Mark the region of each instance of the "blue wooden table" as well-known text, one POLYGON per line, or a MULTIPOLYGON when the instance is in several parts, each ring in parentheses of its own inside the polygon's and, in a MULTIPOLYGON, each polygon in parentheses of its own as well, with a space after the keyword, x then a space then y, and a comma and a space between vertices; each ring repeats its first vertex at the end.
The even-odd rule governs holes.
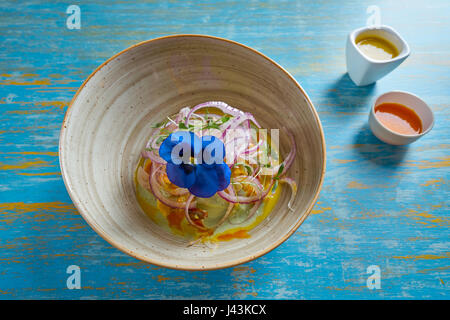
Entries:
POLYGON ((96 298, 165 299, 195 298, 208 299, 373 299, 448 299, 450 295, 449 165, 450 75, 450 4, 449 0, 425 1, 275 1, 148 1, 139 4, 105 1, 66 2, 49 4, 43 1, 1 1, 0 9, 0 299, 37 298, 92 299, 96 298), (171 270, 149 265, 129 257, 102 240, 85 222, 75 209, 64 187, 58 163, 58 141, 60 128, 68 103, 84 79, 101 63, 114 54, 137 42, 169 34, 196 33, 213 35, 241 42, 263 52, 291 72, 309 94, 319 113, 324 129, 327 146, 327 172, 320 198, 311 215, 294 235, 274 251, 252 262, 232 268, 208 272, 190 272, 171 270), (378 5, 381 23, 393 26, 409 43, 413 54, 397 69, 373 86, 356 88, 346 74, 344 41, 351 30, 365 25, 377 10, 369 5, 378 5), (422 97, 435 112, 436 122, 433 130, 426 136, 410 146, 396 147, 384 144, 372 135, 367 125, 368 110, 377 95, 395 89, 410 91, 422 97), (68 289, 66 285, 70 265, 79 265, 81 289, 68 289), (80 24, 78 29, 76 7, 67 8, 72 4, 79 6, 80 24), (380 272, 380 281, 368 279, 377 275, 377 267, 380 272))

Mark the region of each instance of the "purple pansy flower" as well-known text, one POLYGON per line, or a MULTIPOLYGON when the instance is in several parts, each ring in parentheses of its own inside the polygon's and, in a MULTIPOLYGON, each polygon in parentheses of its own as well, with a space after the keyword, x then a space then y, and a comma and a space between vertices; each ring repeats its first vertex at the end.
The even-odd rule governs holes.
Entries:
POLYGON ((169 180, 174 184, 182 188, 188 188, 191 193, 197 197, 208 198, 214 195, 216 192, 224 190, 230 184, 231 171, 227 164, 223 160, 225 156, 225 148, 223 142, 215 136, 204 136, 200 138, 194 133, 189 131, 178 131, 169 135, 162 143, 159 150, 160 157, 167 161, 166 172, 169 180))

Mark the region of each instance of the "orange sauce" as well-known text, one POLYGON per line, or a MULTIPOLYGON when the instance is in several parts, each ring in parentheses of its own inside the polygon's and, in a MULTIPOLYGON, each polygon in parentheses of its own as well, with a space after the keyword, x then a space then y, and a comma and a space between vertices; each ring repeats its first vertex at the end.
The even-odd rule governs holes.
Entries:
POLYGON ((375 114, 378 119, 383 125, 391 130, 401 134, 409 135, 420 134, 422 131, 422 124, 421 120, 414 110, 411 109, 404 105, 396 103, 383 103, 375 107, 375 114))
POLYGON ((172 227, 176 228, 181 231, 182 231, 181 223, 185 217, 184 214, 184 210, 178 209, 172 209, 168 215, 167 214, 167 219, 170 227, 172 227))
POLYGON ((226 233, 218 236, 217 239, 221 241, 229 241, 233 239, 240 238, 240 239, 245 238, 250 238, 250 236, 247 232, 247 231, 242 229, 232 233, 226 233))
POLYGON ((145 165, 144 167, 144 171, 148 174, 150 174, 151 162, 151 160, 148 160, 145 165))

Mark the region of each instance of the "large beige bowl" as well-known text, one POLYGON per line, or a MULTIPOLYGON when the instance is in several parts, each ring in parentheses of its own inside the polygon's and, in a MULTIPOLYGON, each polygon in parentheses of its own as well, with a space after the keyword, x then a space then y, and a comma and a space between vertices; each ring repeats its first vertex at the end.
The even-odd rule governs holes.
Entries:
MULTIPOLYGON (((140 43, 117 54, 97 68, 82 85, 71 102, 62 127, 59 150, 61 170, 69 194, 78 210, 93 229, 108 242, 129 255, 153 264, 176 269, 199 270, 223 268, 247 262, 268 252, 282 243, 298 228, 308 215, 318 196, 322 184, 325 168, 325 149, 324 138, 319 118, 309 98, 292 76, 270 59, 254 50, 238 43, 214 37, 195 35, 181 35, 160 38, 140 43), (133 175, 139 156, 151 132, 151 125, 178 111, 181 107, 211 100, 221 100, 231 105, 254 114, 257 120, 266 128, 288 128, 294 133, 298 149, 297 156, 288 174, 298 182, 299 190, 291 212, 287 206, 291 191, 286 187, 280 200, 268 218, 251 231, 251 238, 221 242, 215 249, 204 245, 186 246, 186 241, 165 231, 153 223, 140 208, 135 198, 133 175)), ((289 139, 280 131, 281 152, 286 155, 289 151, 289 139)))

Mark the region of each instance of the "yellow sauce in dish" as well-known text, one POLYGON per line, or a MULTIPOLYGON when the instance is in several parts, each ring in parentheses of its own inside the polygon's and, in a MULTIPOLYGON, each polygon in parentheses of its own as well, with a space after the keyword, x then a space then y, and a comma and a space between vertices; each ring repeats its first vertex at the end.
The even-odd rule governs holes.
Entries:
POLYGON ((271 140, 267 133, 256 131, 260 126, 250 113, 245 113, 222 102, 209 102, 198 105, 192 109, 185 107, 177 114, 170 116, 165 120, 153 125, 154 130, 142 154, 135 172, 134 181, 137 201, 145 214, 159 226, 168 232, 184 238, 191 245, 197 243, 214 243, 251 237, 251 230, 267 218, 276 205, 286 183, 291 190, 291 199, 288 206, 291 211, 290 203, 297 191, 296 183, 284 175, 292 161, 295 150, 292 133, 290 135, 291 143, 293 147, 283 163, 279 156, 278 143, 271 140), (238 148, 238 155, 234 156, 231 150, 224 159, 233 164, 228 171, 229 188, 211 196, 207 192, 198 194, 198 189, 189 190, 181 188, 170 181, 166 171, 166 167, 158 158, 157 154, 162 143, 169 135, 178 130, 188 130, 201 137, 211 135, 233 142, 238 141, 237 146, 227 145, 231 148, 238 148), (191 205, 186 217, 185 206, 191 201, 196 201, 191 205), (233 196, 239 197, 239 203, 233 203, 233 196), (246 142, 238 140, 243 138, 250 139, 246 142), (152 163, 150 159, 154 159, 158 163, 152 163), (266 159, 270 153, 270 162, 266 159), (210 197, 201 197, 206 193, 210 197))
POLYGON ((372 35, 368 36, 360 35, 356 40, 356 44, 359 50, 365 55, 375 60, 381 60, 379 61, 389 60, 394 58, 399 55, 397 48, 391 43, 387 40, 377 36, 372 35))
MULTIPOLYGON (((135 173, 134 180, 136 191, 136 197, 139 204, 142 209, 150 219, 165 230, 190 240, 195 240, 202 237, 202 241, 216 242, 229 241, 235 239, 250 238, 249 231, 255 227, 268 216, 276 204, 283 189, 283 185, 278 185, 274 192, 270 191, 259 208, 254 216, 241 225, 232 224, 227 221, 211 233, 202 231, 190 225, 186 220, 184 210, 171 208, 158 201, 150 191, 145 181, 148 176, 151 161, 148 159, 141 158, 135 173), (144 171, 147 175, 145 177, 144 171)), ((204 208, 208 208, 209 217, 206 219, 211 221, 212 226, 220 218, 226 208, 228 203, 217 195, 206 199, 198 199, 199 205, 204 208)), ((231 216, 231 218, 240 214, 244 214, 250 205, 236 204, 231 216)))

